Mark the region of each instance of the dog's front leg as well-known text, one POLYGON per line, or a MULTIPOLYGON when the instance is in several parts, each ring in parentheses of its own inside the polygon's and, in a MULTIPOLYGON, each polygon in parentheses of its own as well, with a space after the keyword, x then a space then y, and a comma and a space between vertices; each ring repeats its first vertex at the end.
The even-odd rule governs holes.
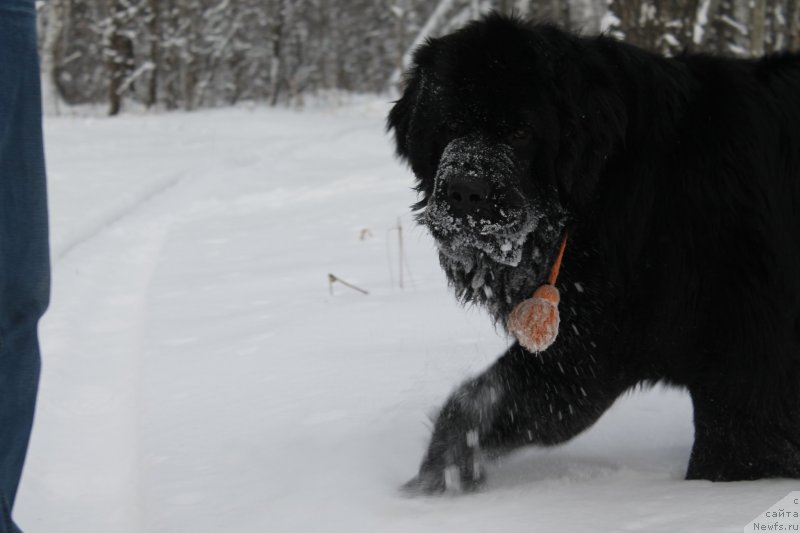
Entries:
POLYGON ((637 382, 617 364, 589 352, 576 340, 564 335, 554 347, 542 354, 532 354, 515 344, 487 371, 459 387, 446 402, 436 420, 431 441, 418 475, 405 486, 408 490, 431 493, 474 489, 485 480, 481 459, 504 453, 525 444, 553 445, 568 440, 593 424, 621 393, 637 382))

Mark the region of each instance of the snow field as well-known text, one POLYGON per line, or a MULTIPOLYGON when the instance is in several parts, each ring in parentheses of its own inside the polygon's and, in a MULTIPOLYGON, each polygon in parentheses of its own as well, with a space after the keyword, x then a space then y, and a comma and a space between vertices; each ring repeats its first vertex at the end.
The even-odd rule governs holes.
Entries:
POLYGON ((786 480, 720 484, 682 480, 692 440, 691 405, 684 392, 660 389, 627 394, 589 431, 559 449, 527 449, 490 468, 487 491, 459 497, 406 498, 396 489, 415 473, 428 439, 428 415, 459 382, 490 364, 509 342, 480 310, 459 308, 448 291, 431 239, 413 223, 407 207, 415 200, 410 172, 396 161, 382 126, 387 104, 366 99, 340 108, 297 111, 256 108, 102 118, 71 116, 49 118, 46 124, 54 278, 53 303, 41 327, 44 364, 39 409, 15 516, 27 532, 144 533, 263 532, 590 531, 735 532, 798 485, 786 480), (408 268, 405 290, 399 290, 395 225, 401 217, 408 268), (329 294, 328 272, 371 292, 367 297, 337 283, 329 294))

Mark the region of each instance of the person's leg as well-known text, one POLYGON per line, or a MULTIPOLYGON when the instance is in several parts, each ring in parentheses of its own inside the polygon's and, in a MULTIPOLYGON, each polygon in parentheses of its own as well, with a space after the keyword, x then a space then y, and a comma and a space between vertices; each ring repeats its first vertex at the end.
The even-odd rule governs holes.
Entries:
POLYGON ((34 0, 0 0, 0 532, 20 532, 19 528, 12 522, 11 515, 30 435, 39 376, 40 360, 36 325, 48 305, 50 284, 45 173, 41 124, 41 103, 34 0))

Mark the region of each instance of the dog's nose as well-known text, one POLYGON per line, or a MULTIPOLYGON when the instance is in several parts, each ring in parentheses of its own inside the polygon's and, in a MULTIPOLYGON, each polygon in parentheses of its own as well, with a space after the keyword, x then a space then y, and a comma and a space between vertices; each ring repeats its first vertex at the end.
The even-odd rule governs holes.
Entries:
POLYGON ((490 190, 489 185, 476 180, 453 180, 447 187, 447 198, 448 202, 455 212, 459 214, 466 215, 474 214, 480 211, 485 211, 489 208, 490 190))

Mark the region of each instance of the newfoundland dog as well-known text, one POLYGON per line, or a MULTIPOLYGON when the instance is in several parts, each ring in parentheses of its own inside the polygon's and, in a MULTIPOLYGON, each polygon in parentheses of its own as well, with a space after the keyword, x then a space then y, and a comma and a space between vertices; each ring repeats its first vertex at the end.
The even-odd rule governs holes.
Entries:
POLYGON ((403 93, 390 112, 387 126, 394 131, 397 152, 413 169, 420 198, 414 209, 436 241, 442 266, 459 300, 483 305, 503 328, 510 311, 544 282, 566 232, 568 237, 557 287, 561 293, 561 326, 556 342, 542 353, 532 353, 515 343, 488 370, 457 388, 438 413, 428 451, 408 488, 426 492, 475 488, 485 479, 481 460, 527 445, 553 445, 565 442, 591 426, 623 392, 638 385, 661 383, 687 388, 693 401, 695 437, 685 478, 720 481, 800 476, 800 55, 787 53, 750 61, 691 54, 665 58, 607 37, 577 37, 553 27, 492 14, 448 36, 431 40, 416 50, 403 93))

